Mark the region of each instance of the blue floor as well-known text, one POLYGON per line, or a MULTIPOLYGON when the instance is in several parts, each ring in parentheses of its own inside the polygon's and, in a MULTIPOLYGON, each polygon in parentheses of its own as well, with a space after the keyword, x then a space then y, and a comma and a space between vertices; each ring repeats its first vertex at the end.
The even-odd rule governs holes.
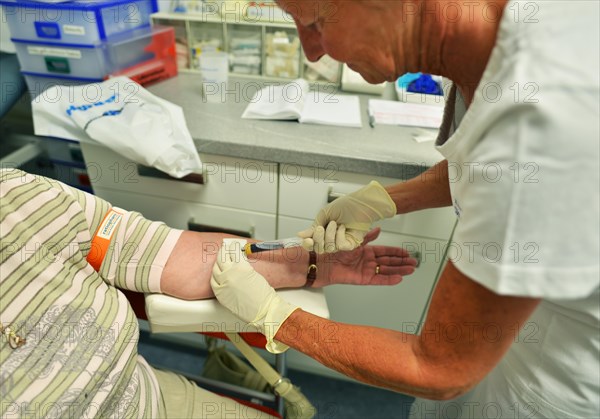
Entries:
MULTIPOLYGON (((369 419, 406 418, 413 398, 393 392, 343 380, 334 379, 290 369, 288 376, 294 384, 300 387, 305 395, 318 410, 317 418, 330 419, 369 419)), ((160 341, 154 340, 146 331, 140 334, 139 353, 152 365, 199 375, 202 370, 204 359, 202 352, 185 346, 167 345, 160 341)))

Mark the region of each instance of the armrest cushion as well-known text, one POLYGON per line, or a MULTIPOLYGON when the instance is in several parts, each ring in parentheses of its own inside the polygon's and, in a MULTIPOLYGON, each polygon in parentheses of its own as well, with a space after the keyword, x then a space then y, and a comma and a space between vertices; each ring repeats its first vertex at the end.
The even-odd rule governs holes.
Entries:
MULTIPOLYGON (((192 301, 183 300, 162 294, 145 294, 146 312, 152 333, 181 332, 257 332, 256 328, 247 324, 233 315, 215 299, 200 300, 192 301)), ((329 311, 323 289, 290 289, 277 291, 284 299, 308 312, 324 318, 329 318, 329 311)))

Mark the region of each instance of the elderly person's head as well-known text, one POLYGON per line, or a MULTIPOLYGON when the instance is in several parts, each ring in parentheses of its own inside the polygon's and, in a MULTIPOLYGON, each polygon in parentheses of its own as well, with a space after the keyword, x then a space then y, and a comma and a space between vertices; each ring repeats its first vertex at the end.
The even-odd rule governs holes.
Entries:
POLYGON ((352 69, 358 72, 368 81, 374 83, 394 80, 404 73, 421 71, 444 75, 464 84, 476 82, 480 78, 494 43, 499 22, 507 0, 484 0, 480 1, 458 0, 277 0, 278 4, 294 18, 306 56, 310 61, 315 61, 325 54, 348 65, 352 69))

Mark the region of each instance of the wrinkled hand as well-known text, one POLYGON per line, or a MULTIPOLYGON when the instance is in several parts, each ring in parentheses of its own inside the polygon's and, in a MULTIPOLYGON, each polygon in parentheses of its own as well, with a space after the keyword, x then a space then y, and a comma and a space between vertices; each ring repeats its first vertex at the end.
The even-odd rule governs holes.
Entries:
POLYGON ((402 281, 403 277, 413 273, 418 263, 416 259, 410 256, 409 252, 405 249, 397 247, 374 245, 366 245, 370 242, 376 240, 381 230, 377 228, 372 230, 365 236, 363 244, 355 250, 324 255, 325 263, 324 282, 317 280, 315 287, 334 284, 373 285, 395 285, 402 281), (379 274, 376 273, 376 268, 379 264, 379 274))
POLYGON ((215 295, 219 301, 223 305, 239 318, 257 327, 267 338, 267 350, 272 353, 279 353, 285 351, 288 347, 274 340, 273 338, 281 325, 297 307, 290 304, 277 295, 275 291, 268 283, 264 277, 255 271, 243 255, 239 243, 229 243, 225 241, 220 250, 213 268, 213 273, 211 279, 211 286, 215 295))
POLYGON ((374 222, 394 216, 396 212, 395 204, 385 189, 377 181, 373 181, 366 186, 350 194, 338 198, 320 210, 315 220, 309 229, 299 232, 298 236, 304 239, 303 246, 306 250, 313 250, 317 253, 332 253, 340 251, 347 251, 357 248, 363 241, 365 236, 374 222))

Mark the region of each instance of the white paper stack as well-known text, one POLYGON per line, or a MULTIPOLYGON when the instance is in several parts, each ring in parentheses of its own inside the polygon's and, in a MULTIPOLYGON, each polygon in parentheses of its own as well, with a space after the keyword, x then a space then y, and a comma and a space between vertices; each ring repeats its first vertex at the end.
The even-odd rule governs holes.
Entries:
POLYGON ((443 114, 443 107, 434 105, 415 104, 375 99, 369 99, 368 111, 371 120, 376 124, 411 126, 430 128, 437 128, 441 125, 443 114))

